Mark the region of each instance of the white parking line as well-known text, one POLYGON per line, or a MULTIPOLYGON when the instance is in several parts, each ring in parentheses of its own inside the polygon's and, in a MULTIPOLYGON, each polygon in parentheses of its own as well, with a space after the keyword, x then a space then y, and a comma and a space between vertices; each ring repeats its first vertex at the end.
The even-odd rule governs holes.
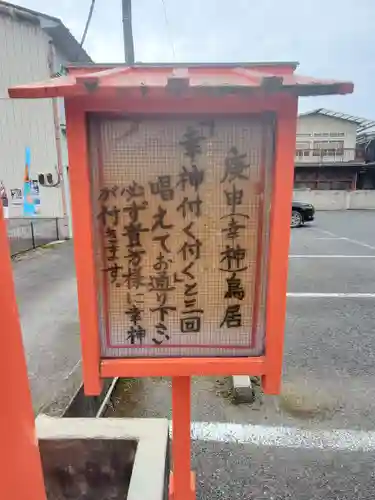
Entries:
POLYGON ((301 292, 288 292, 286 297, 297 298, 371 298, 375 298, 375 293, 313 293, 307 292, 305 293, 301 292))
POLYGON ((362 431, 341 429, 325 430, 309 430, 291 427, 273 427, 258 425, 230 423, 210 422, 192 422, 191 427, 191 439, 212 442, 221 442, 239 444, 249 444, 259 446, 267 446, 285 448, 298 448, 307 449, 330 450, 361 451, 370 452, 375 450, 375 431, 362 431))
POLYGON ((332 241, 346 239, 342 237, 332 237, 329 236, 325 237, 319 237, 314 239, 319 240, 332 241))
POLYGON ((346 237, 342 237, 336 234, 329 231, 324 230, 316 228, 315 227, 315 231, 317 231, 327 235, 334 238, 344 240, 354 244, 356 244, 360 246, 374 250, 375 250, 375 246, 370 245, 364 242, 363 242, 353 239, 346 237))
POLYGON ((338 235, 335 234, 329 231, 320 229, 318 228, 314 228, 313 230, 327 235, 331 237, 338 238, 338 235))
POLYGON ((351 239, 346 237, 343 237, 342 239, 351 243, 356 244, 360 246, 374 250, 375 250, 375 247, 366 243, 358 241, 358 240, 351 239))
POLYGON ((289 257, 291 259, 296 258, 300 259, 301 258, 352 258, 356 259, 371 258, 375 258, 375 255, 340 255, 320 254, 290 254, 289 257))

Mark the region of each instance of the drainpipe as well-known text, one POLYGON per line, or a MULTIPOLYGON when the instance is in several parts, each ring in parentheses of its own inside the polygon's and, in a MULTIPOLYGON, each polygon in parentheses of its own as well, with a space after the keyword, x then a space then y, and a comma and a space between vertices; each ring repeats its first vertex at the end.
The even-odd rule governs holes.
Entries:
POLYGON ((358 173, 359 172, 355 171, 352 181, 351 189, 354 191, 357 189, 357 185, 358 173))
MULTIPOLYGON (((69 189, 67 185, 68 180, 65 172, 64 175, 64 168, 62 158, 61 133, 60 124, 60 120, 58 102, 58 98, 52 98, 52 104, 54 124, 55 138, 57 158, 57 169, 59 180, 61 186, 63 215, 68 218, 69 232, 69 237, 72 238, 71 229, 71 218, 70 207, 67 203, 68 196, 66 190, 69 189)), ((48 60, 48 67, 51 78, 55 72, 55 53, 52 41, 49 41, 48 60)))

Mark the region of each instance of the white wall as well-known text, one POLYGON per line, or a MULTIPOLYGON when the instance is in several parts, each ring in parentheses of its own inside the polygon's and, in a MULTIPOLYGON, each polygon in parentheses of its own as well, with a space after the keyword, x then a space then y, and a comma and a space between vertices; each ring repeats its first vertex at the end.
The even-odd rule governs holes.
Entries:
POLYGON ((316 210, 336 210, 359 209, 375 209, 375 190, 360 190, 356 191, 332 190, 295 190, 293 194, 293 200, 313 204, 316 210))
MULTIPOLYGON (((308 115, 299 117, 297 123, 297 135, 296 139, 297 143, 308 143, 307 148, 314 149, 313 143, 317 141, 344 141, 344 149, 350 149, 353 151, 345 151, 343 156, 335 161, 353 161, 355 158, 356 136, 356 125, 350 122, 343 120, 329 117, 322 115, 308 115), (342 136, 313 136, 320 133, 336 133, 345 134, 342 136)), ((298 158, 297 162, 309 162, 320 161, 319 157, 313 155, 306 157, 303 156, 298 158)))
POLYGON ((349 209, 375 209, 375 190, 362 190, 360 191, 356 191, 348 192, 349 196, 349 209))
POLYGON ((304 141, 339 140, 344 140, 344 148, 355 148, 356 144, 356 124, 343 120, 322 115, 307 115, 305 116, 299 116, 297 122, 297 141, 304 141), (314 137, 313 133, 329 133, 332 132, 337 132, 346 134, 342 137, 314 137), (313 135, 310 137, 302 137, 298 134, 306 134, 307 132, 313 135))
MULTIPOLYGON (((31 177, 36 180, 39 173, 48 172, 54 172, 57 161, 52 103, 50 99, 32 100, 18 100, 8 99, 7 87, 34 81, 40 81, 49 78, 48 60, 49 39, 45 32, 37 25, 17 20, 0 13, 0 165, 0 178, 4 183, 9 198, 10 216, 19 216, 23 215, 22 205, 15 206, 11 201, 10 190, 17 188, 23 190, 23 182, 25 163, 25 147, 31 147, 31 177)), ((40 187, 40 216, 62 216, 62 205, 61 190, 57 188, 46 188, 40 187)))

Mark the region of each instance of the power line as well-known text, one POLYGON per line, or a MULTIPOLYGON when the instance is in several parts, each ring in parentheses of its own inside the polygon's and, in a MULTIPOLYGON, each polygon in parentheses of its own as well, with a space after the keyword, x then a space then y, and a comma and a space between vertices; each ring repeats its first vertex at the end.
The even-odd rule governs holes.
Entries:
POLYGON ((175 47, 174 46, 173 39, 169 23, 168 18, 166 5, 165 0, 160 0, 162 1, 164 14, 167 31, 169 42, 171 46, 172 50, 173 56, 174 61, 176 61, 175 47))
POLYGON ((81 46, 82 47, 86 37, 91 20, 93 13, 95 4, 95 0, 92 0, 88 16, 83 34, 81 40, 80 44, 81 46))

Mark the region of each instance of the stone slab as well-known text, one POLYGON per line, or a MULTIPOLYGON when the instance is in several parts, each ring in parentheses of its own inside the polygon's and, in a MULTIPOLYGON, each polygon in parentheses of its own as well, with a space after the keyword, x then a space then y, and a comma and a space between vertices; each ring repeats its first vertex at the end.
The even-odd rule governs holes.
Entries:
MULTIPOLYGON (((70 444, 75 441, 84 451, 85 441, 90 441, 90 447, 94 447, 97 455, 97 446, 107 440, 116 443, 123 441, 129 456, 134 448, 131 443, 136 443, 130 482, 126 500, 164 500, 168 498, 169 476, 170 469, 169 464, 169 428, 167 419, 123 419, 109 418, 103 419, 81 418, 69 418, 63 419, 39 415, 36 420, 37 435, 40 443, 42 458, 44 443, 54 444, 57 450, 64 442, 70 444)), ((109 465, 104 463, 104 470, 110 469, 109 465)))

